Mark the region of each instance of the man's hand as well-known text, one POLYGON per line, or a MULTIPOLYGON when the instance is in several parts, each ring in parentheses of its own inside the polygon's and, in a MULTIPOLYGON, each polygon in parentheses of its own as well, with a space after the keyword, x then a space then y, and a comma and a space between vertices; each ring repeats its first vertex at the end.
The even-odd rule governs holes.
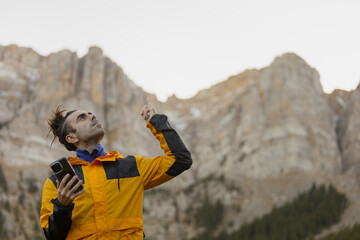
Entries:
POLYGON ((57 193, 57 197, 60 203, 65 206, 68 206, 72 204, 75 198, 85 192, 85 190, 84 189, 76 193, 74 193, 83 182, 80 179, 78 182, 73 188, 71 188, 72 184, 76 181, 77 177, 78 176, 74 176, 66 185, 66 182, 70 176, 68 173, 62 180, 61 183, 57 180, 56 179, 57 185, 57 189, 58 189, 57 193))
POLYGON ((140 113, 140 114, 144 119, 146 121, 150 120, 153 115, 156 114, 157 114, 157 110, 152 104, 149 98, 146 99, 146 104, 142 109, 140 113))

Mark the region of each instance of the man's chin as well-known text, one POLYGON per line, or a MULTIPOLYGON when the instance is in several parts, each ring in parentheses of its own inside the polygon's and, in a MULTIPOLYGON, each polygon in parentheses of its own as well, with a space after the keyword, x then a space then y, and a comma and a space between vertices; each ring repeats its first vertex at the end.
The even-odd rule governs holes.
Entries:
POLYGON ((94 126, 95 128, 94 135, 99 136, 101 136, 101 139, 105 133, 104 129, 103 129, 101 124, 100 123, 94 126))
POLYGON ((96 138, 99 140, 97 141, 101 141, 103 138, 105 134, 104 131, 99 132, 96 136, 96 138))

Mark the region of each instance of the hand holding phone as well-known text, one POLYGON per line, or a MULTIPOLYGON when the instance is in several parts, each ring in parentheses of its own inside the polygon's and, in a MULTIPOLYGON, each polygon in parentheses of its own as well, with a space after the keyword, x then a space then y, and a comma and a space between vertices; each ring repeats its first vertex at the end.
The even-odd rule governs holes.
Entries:
POLYGON ((52 169, 57 180, 58 199, 62 205, 66 206, 72 204, 73 200, 78 196, 84 192, 84 189, 82 185, 83 181, 79 180, 73 168, 67 159, 67 158, 63 157, 63 158, 57 160, 50 164, 51 169, 52 169))

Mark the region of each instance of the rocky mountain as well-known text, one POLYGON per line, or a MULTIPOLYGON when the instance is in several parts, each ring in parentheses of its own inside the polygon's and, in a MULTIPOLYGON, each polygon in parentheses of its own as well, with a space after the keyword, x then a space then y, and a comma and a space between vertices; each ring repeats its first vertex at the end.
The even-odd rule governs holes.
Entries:
MULTIPOLYGON (((280 206, 310 188, 314 184, 332 184, 349 199, 349 205, 340 223, 325 231, 323 235, 333 232, 360 221, 360 170, 359 159, 356 154, 360 146, 359 124, 360 112, 359 104, 360 88, 350 92, 338 90, 329 95, 323 92, 318 72, 293 52, 275 58, 272 64, 262 69, 250 69, 200 92, 190 99, 179 99, 173 96, 164 103, 157 101, 156 96, 148 94, 130 80, 119 66, 103 54, 101 49, 93 46, 86 55, 80 58, 75 53, 65 50, 42 57, 31 49, 11 45, 0 47, 0 159, 9 187, 0 197, 0 203, 8 204, 8 210, 2 213, 7 222, 5 229, 15 229, 9 233, 13 239, 25 239, 25 235, 15 230, 36 217, 16 218, 15 210, 20 203, 19 186, 23 189, 30 189, 29 181, 39 189, 49 172, 48 164, 55 159, 68 154, 57 142, 50 150, 51 137, 46 138, 47 132, 46 120, 51 110, 59 104, 63 104, 66 109, 86 109, 94 112, 106 128, 104 143, 106 149, 117 150, 124 154, 140 154, 147 156, 162 154, 157 143, 147 129, 138 114, 147 97, 151 98, 162 112, 168 115, 171 123, 179 132, 192 154, 194 163, 191 169, 174 180, 146 193, 144 203, 145 233, 149 239, 191 239, 207 229, 197 223, 197 213, 205 204, 221 204, 224 214, 212 232, 216 233, 222 231, 232 232, 244 224, 269 212, 275 206, 280 206)), ((39 191, 24 191, 25 201, 30 206, 37 205, 39 191)), ((37 232, 36 225, 26 233, 30 236, 37 232)), ((39 213, 29 210, 33 216, 39 213)))

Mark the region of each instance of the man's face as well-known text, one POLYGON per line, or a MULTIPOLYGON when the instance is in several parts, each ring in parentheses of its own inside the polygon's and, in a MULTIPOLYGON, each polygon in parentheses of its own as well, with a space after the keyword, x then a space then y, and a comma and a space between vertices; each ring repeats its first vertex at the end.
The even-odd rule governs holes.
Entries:
POLYGON ((101 124, 98 121, 95 115, 90 112, 85 111, 81 110, 76 110, 76 111, 69 115, 67 119, 66 120, 67 124, 71 124, 69 125, 76 130, 75 134, 78 139, 79 143, 83 143, 91 141, 99 141, 103 138, 104 134, 104 131, 101 124))

